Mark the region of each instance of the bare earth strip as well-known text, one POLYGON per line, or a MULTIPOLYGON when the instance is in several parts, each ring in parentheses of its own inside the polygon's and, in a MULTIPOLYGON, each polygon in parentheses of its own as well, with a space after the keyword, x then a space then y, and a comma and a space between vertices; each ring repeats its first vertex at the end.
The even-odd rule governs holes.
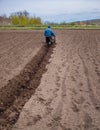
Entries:
POLYGON ((0 31, 0 89, 7 84, 8 80, 12 79, 14 76, 18 75, 24 66, 36 55, 40 48, 41 48, 43 39, 43 35, 42 31, 0 31))
POLYGON ((12 130, 100 130, 100 30, 62 30, 57 32, 57 44, 54 49, 54 53, 51 55, 50 64, 47 65, 47 72, 42 76, 40 85, 38 87, 35 93, 25 105, 23 108, 18 120, 12 130))
MULTIPOLYGON (((17 120, 22 109, 25 103, 30 99, 31 95, 35 93, 36 88, 39 86, 42 75, 47 69, 46 70, 46 66, 49 62, 49 59, 53 51, 54 46, 50 47, 44 46, 45 45, 44 43, 43 32, 41 31, 34 31, 34 36, 35 37, 31 37, 33 41, 33 38, 35 39, 34 50, 33 48, 34 54, 33 52, 30 59, 27 52, 27 54, 26 54, 29 59, 26 60, 26 63, 24 67, 23 66, 24 62, 20 64, 20 70, 18 74, 14 72, 16 75, 17 76, 11 75, 13 78, 9 80, 9 78, 7 79, 8 81, 8 83, 0 89, 0 130, 10 130, 13 125, 17 120), (38 47, 39 51, 37 53, 37 49, 38 47)), ((31 31, 28 32, 24 32, 26 35, 26 33, 30 35, 32 32, 32 36, 33 36, 33 32, 31 31)), ((19 55, 19 54, 17 51, 15 55, 12 55, 13 59, 17 55, 19 55)), ((29 48, 30 44, 28 44, 26 49, 29 48)), ((16 65, 17 63, 15 61, 15 70, 17 66, 16 65)), ((7 78, 6 73, 2 76, 4 76, 7 78)), ((20 32, 17 33, 18 37, 19 37, 20 32)), ((20 44, 15 47, 17 47, 16 50, 20 45, 20 44)), ((22 59, 18 59, 19 62, 22 59)), ((15 38, 12 38, 12 42, 14 39, 15 38)), ((2 32, 3 33, 2 37, 5 33, 2 32)), ((25 38, 25 35, 22 37, 25 38)), ((9 58, 9 55, 6 56, 9 58)), ((3 41, 1 40, 2 42, 0 43, 3 43, 3 41)), ((17 44, 16 42, 15 45, 17 44)), ((13 67, 12 70, 13 72, 13 67)), ((11 33, 10 31, 9 33, 11 33)), ((21 33, 23 33, 22 31, 21 33)), ((9 42, 8 44, 10 44, 9 42)), ((14 34, 14 31, 13 32, 14 34)), ((15 37, 15 34, 14 35, 15 37)), ((6 36, 5 37, 6 39, 6 36)))
POLYGON ((0 90, 0 130, 11 130, 12 125, 18 120, 12 130, 100 130, 100 67, 100 30, 59 30, 61 31, 56 31, 57 35, 57 43, 52 55, 52 48, 48 49, 43 46, 42 41, 44 41, 42 31, 0 31, 0 90), (48 65, 48 59, 50 63, 48 65), (8 80, 12 80, 9 83, 8 80), (30 99, 27 103, 27 101, 30 97, 30 99), (51 59, 49 59, 51 54, 51 59), (34 95, 31 97, 32 93, 34 95), (26 105, 23 107, 24 103, 26 105), (20 111, 21 113, 19 117, 20 111))

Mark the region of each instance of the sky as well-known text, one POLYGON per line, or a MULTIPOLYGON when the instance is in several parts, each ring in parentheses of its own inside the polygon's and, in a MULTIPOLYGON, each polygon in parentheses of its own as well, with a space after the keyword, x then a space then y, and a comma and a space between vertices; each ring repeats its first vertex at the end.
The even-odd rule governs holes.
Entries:
POLYGON ((100 19, 100 0, 0 0, 0 15, 6 14, 8 16, 12 13, 14 12, 26 10, 32 15, 34 15, 40 17, 41 17, 42 21, 59 22, 69 22, 82 20, 95 19, 100 19))

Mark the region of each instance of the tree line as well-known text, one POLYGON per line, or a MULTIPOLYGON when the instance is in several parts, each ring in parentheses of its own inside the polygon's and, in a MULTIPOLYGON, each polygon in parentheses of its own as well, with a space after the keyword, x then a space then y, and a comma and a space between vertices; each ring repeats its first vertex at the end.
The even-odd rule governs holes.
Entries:
POLYGON ((11 21, 12 24, 15 25, 23 26, 32 25, 41 25, 42 23, 41 18, 39 17, 33 16, 35 17, 30 17, 28 12, 26 11, 19 11, 21 12, 12 13, 10 17, 11 21))
POLYGON ((40 17, 33 16, 33 17, 29 15, 29 13, 25 10, 26 11, 21 11, 13 13, 7 18, 5 15, 1 17, 0 22, 2 18, 2 20, 4 24, 6 20, 7 22, 8 18, 10 20, 10 24, 12 25, 21 26, 27 26, 31 25, 29 26, 36 25, 41 25, 42 23, 42 21, 40 17))

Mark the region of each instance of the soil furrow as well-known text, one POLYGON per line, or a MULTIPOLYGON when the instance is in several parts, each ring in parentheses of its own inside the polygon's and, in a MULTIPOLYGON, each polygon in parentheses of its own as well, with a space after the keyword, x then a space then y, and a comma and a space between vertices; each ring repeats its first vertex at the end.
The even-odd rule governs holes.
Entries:
POLYGON ((12 125, 16 122, 18 118, 22 108, 27 101, 31 96, 33 93, 34 95, 35 90, 38 86, 40 83, 40 82, 42 75, 46 70, 46 66, 49 62, 49 59, 53 51, 54 46, 50 47, 50 48, 43 46, 38 53, 31 61, 31 62, 27 64, 25 68, 21 71, 20 75, 19 75, 15 77, 11 80, 9 82, 5 87, 4 86, 0 92, 0 130, 6 129, 6 130, 10 129, 12 125))
POLYGON ((87 84, 89 91, 89 93, 91 101, 96 109, 99 110, 100 110, 100 102, 95 96, 93 92, 90 80, 89 76, 89 72, 83 57, 81 55, 80 50, 79 48, 78 53, 80 58, 83 64, 84 69, 84 73, 87 79, 87 84))
MULTIPOLYGON (((99 65, 100 53, 99 55, 100 45, 99 43, 100 39, 100 30, 55 30, 57 43, 56 48, 49 48, 42 47, 42 43, 39 41, 43 41, 43 31, 35 31, 33 39, 33 31, 26 32, 21 35, 24 37, 28 34, 28 42, 26 38, 25 39, 25 46, 23 42, 22 45, 18 44, 17 49, 13 48, 12 53, 8 58, 4 57, 6 63, 1 63, 1 72, 8 69, 10 73, 4 73, 4 78, 8 74, 8 77, 11 73, 12 70, 13 74, 18 67, 25 70, 15 74, 17 75, 20 73, 19 77, 16 76, 13 81, 9 81, 9 84, 13 83, 13 87, 9 87, 5 88, 1 93, 0 100, 5 100, 1 104, 1 115, 0 119, 1 125, 1 130, 63 130, 100 130, 100 77, 100 63, 99 65), (30 65, 26 65, 30 61, 30 65), (50 59, 51 53, 52 55, 50 59), (12 58, 10 61, 10 57, 12 58)), ((2 74, 0 72, 1 77, 2 79, 2 74)), ((21 38, 17 42, 24 38, 21 38)), ((17 43, 13 43, 14 45, 17 43)), ((19 38, 21 37, 18 35, 19 38)), ((1 90, 2 91, 3 86, 1 90)))

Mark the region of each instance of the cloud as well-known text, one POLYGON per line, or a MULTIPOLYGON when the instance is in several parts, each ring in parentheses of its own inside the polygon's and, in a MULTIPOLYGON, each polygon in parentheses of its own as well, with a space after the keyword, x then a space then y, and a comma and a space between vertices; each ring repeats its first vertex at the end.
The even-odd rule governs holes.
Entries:
MULTIPOLYGON (((69 16, 74 16, 76 14, 80 14, 85 16, 85 15, 87 16, 88 11, 91 15, 91 12, 96 12, 93 14, 97 16, 96 14, 98 11, 100 15, 100 0, 69 0, 71 1, 67 0, 16 0, 18 1, 10 0, 0 0, 0 14, 5 14, 9 15, 10 13, 22 10, 26 10, 30 12, 32 14, 36 14, 34 15, 44 18, 42 17, 47 18, 51 17, 50 18, 60 15, 61 16, 63 14, 65 14, 69 16)), ((78 17, 80 18, 80 16, 78 15, 77 16, 78 17)), ((63 17, 64 19, 65 15, 63 17)), ((56 18, 57 20, 57 17, 56 18)))

